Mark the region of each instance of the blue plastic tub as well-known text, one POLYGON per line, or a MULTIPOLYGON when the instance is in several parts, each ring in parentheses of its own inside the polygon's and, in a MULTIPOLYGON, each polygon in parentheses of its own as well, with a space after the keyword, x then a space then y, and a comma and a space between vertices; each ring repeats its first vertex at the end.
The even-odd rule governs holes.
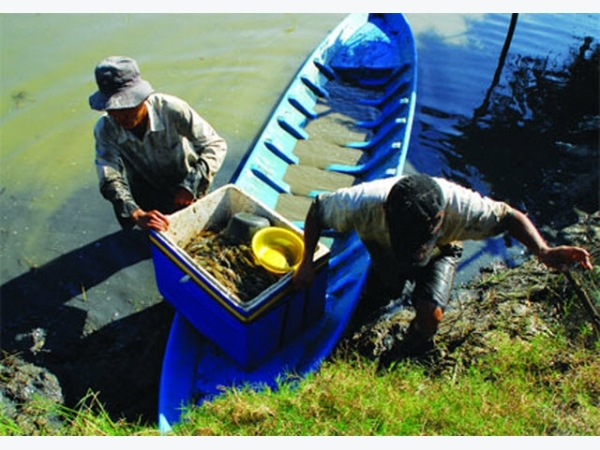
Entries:
POLYGON ((170 216, 170 229, 166 232, 149 232, 157 286, 166 301, 173 305, 200 333, 212 341, 238 364, 246 369, 251 369, 263 362, 323 315, 328 271, 329 249, 321 244, 315 253, 315 262, 317 266, 317 277, 310 289, 296 291, 292 284, 292 272, 288 273, 251 300, 243 302, 219 283, 208 271, 199 265, 183 249, 196 232, 215 226, 222 228, 237 212, 247 212, 268 218, 272 225, 287 228, 301 235, 301 231, 285 218, 233 185, 226 185, 212 192, 189 207, 170 216))

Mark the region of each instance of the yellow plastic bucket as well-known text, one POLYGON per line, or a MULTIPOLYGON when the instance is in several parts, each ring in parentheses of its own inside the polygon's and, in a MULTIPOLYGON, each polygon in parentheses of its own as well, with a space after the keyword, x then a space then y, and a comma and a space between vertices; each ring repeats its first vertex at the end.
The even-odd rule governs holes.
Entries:
POLYGON ((254 234, 251 245, 254 256, 258 263, 271 272, 277 274, 284 274, 297 268, 303 258, 304 244, 303 240, 299 235, 292 231, 285 228, 272 226, 263 228, 259 230, 254 234))

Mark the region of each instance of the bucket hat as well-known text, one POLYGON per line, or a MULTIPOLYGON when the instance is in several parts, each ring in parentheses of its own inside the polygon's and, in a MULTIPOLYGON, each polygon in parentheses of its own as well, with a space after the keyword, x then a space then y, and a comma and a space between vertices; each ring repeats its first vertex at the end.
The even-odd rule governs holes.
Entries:
POLYGON ((89 97, 89 104, 92 109, 101 111, 115 109, 123 109, 136 107, 144 101, 153 91, 152 85, 141 78, 139 69, 136 61, 132 58, 121 56, 111 56, 101 61, 95 68, 95 75, 98 91, 93 94, 89 97))
POLYGON ((432 177, 424 174, 416 174, 402 177, 391 189, 386 202, 386 214, 392 247, 397 260, 416 266, 421 267, 427 263, 439 236, 441 220, 443 220, 443 194, 439 186, 432 177))

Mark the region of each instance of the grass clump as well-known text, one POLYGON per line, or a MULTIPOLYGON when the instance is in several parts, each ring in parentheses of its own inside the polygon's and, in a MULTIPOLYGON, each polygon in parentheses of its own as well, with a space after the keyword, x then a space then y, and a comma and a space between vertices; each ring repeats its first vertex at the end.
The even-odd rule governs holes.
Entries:
POLYGON ((384 374, 375 363, 357 354, 353 360, 337 359, 326 363, 319 372, 305 379, 295 389, 286 384, 276 392, 238 389, 231 390, 212 402, 189 411, 184 420, 172 430, 179 435, 306 436, 447 435, 596 435, 600 434, 600 383, 597 376, 600 364, 588 350, 575 351, 565 339, 549 336, 539 337, 530 342, 512 339, 506 334, 497 334, 496 352, 488 354, 462 372, 460 376, 451 376, 449 372, 433 374, 430 366, 412 361, 403 361, 384 374))

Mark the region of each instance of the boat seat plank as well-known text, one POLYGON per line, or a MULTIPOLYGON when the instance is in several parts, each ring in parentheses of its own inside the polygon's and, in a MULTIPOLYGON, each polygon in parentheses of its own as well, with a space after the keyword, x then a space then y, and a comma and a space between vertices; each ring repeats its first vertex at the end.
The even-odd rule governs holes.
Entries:
POLYGON ((368 172, 373 170, 379 164, 383 163, 390 158, 398 157, 396 156, 402 149, 402 141, 392 141, 391 143, 377 147, 376 151, 374 151, 372 155, 365 163, 354 165, 332 165, 326 168, 328 171, 340 173, 357 176, 361 176, 368 172))
POLYGON ((298 226, 303 229, 303 223, 311 203, 312 203, 312 199, 306 196, 290 194, 281 194, 275 208, 277 212, 290 220, 294 222, 298 222, 298 226))
POLYGON ((383 124, 381 128, 377 132, 372 139, 367 141, 355 142, 348 142, 345 147, 356 149, 367 149, 372 148, 378 145, 387 138, 390 134, 395 134, 398 130, 403 128, 407 121, 407 117, 398 117, 383 124))
POLYGON ((314 167, 299 165, 289 167, 284 177, 284 181, 292 188, 290 192, 296 195, 307 196, 311 192, 316 189, 327 191, 333 191, 339 188, 354 185, 354 177, 341 173, 332 173, 328 171, 314 167))
POLYGON ((359 163, 365 156, 365 152, 359 149, 348 149, 339 144, 318 140, 309 140, 298 143, 294 151, 294 155, 298 158, 298 164, 317 168, 324 169, 333 164, 353 165, 359 163))
POLYGON ((381 113, 377 117, 376 119, 372 120, 357 121, 356 126, 367 128, 375 128, 381 125, 385 121, 389 120, 390 117, 395 116, 404 116, 409 112, 407 111, 410 100, 408 97, 401 97, 395 101, 391 102, 381 109, 381 113))

